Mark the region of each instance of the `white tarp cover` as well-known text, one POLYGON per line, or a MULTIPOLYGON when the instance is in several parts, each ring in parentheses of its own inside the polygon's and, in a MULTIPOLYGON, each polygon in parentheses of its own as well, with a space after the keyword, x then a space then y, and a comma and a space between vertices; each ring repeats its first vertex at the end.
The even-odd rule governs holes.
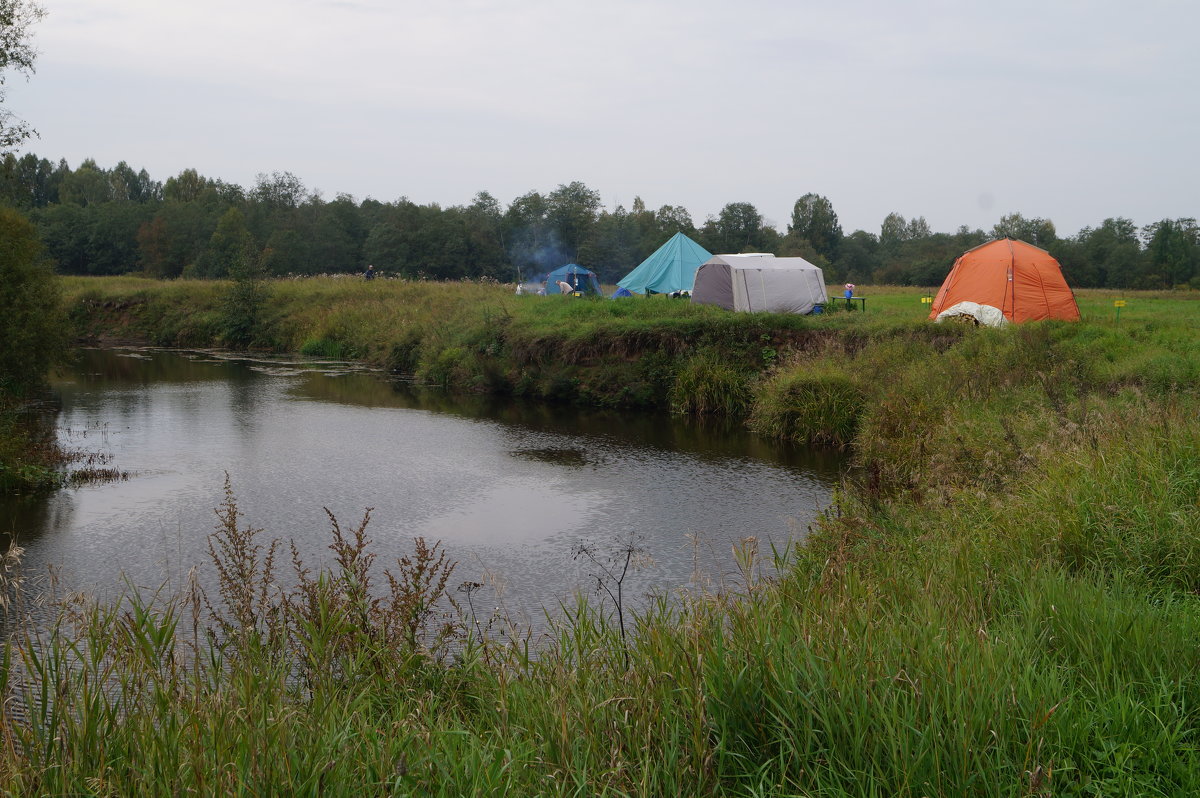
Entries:
POLYGON ((715 255, 697 270, 691 301, 700 304, 715 304, 730 310, 754 312, 780 312, 806 314, 828 302, 822 269, 800 257, 778 258, 769 254, 754 253, 746 255, 715 255))
POLYGON ((1002 311, 994 306, 967 301, 962 301, 946 309, 937 315, 934 322, 940 322, 951 317, 962 316, 972 318, 980 325, 992 327, 1001 327, 1008 323, 1002 311))

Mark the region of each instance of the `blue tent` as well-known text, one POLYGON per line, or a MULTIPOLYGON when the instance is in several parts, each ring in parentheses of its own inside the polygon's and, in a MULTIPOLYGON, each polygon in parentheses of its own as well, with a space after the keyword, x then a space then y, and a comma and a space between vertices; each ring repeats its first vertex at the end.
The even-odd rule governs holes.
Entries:
POLYGON ((697 268, 713 255, 681 232, 678 232, 621 280, 616 284, 633 293, 668 293, 692 290, 697 268))
POLYGON ((569 284, 577 291, 593 294, 600 295, 601 291, 597 276, 591 271, 576 264, 567 264, 549 273, 546 278, 546 295, 562 294, 557 281, 562 281, 569 284))

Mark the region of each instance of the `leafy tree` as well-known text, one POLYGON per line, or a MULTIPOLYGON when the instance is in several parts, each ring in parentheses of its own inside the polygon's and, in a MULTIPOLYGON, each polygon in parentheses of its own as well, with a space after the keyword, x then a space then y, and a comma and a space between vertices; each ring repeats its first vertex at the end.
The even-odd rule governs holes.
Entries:
POLYGON ((201 276, 196 264, 207 246, 219 220, 220 207, 202 202, 171 202, 163 203, 154 217, 141 228, 137 235, 140 262, 145 270, 157 277, 172 278, 181 276, 186 270, 189 276, 201 276))
POLYGON ((432 234, 424 239, 423 250, 429 253, 419 273, 435 279, 458 279, 478 276, 477 267, 471 261, 472 252, 467 232, 464 216, 461 209, 454 208, 443 211, 435 205, 425 209, 422 214, 428 221, 425 226, 432 234))
POLYGON ((798 199, 794 205, 788 234, 808 241, 816 251, 830 261, 835 260, 843 235, 839 221, 830 201, 824 197, 811 192, 798 199))
POLYGON ((562 243, 549 218, 549 202, 536 191, 531 191, 513 200, 505 212, 501 226, 503 238, 510 261, 523 279, 538 278, 570 260, 567 249, 562 243))
POLYGON ((165 221, 160 213, 140 226, 136 236, 138 245, 139 261, 145 274, 154 277, 166 277, 175 276, 179 273, 171 274, 168 263, 169 241, 165 221))
POLYGON ((909 222, 900 214, 893 211, 886 216, 881 226, 879 242, 883 249, 890 253, 894 253, 906 242, 926 238, 932 235, 929 225, 923 216, 915 217, 909 222))
POLYGON ((140 203, 147 203, 160 200, 162 195, 162 186, 151 179, 145 169, 135 172, 124 160, 107 173, 111 187, 110 195, 113 200, 140 203))
POLYGON ((230 207, 221 218, 197 264, 199 275, 209 277, 221 277, 232 276, 237 269, 249 270, 248 264, 257 263, 254 240, 246 227, 244 215, 237 207, 230 207))
MULTIPOLYGON (((263 326, 263 310, 269 297, 269 289, 264 281, 265 271, 263 264, 245 248, 232 250, 228 273, 233 282, 222 297, 220 322, 222 340, 228 345, 236 347, 248 347, 260 342, 265 336, 263 326)), ((229 215, 238 211, 232 208, 222 220, 224 223, 229 215)), ((236 222, 230 222, 229 227, 236 227, 236 222)))
POLYGON ((387 221, 381 221, 370 230, 364 243, 364 259, 381 272, 399 272, 408 261, 407 248, 402 231, 397 224, 387 221))
POLYGON ((177 176, 168 178, 163 187, 163 195, 165 200, 184 203, 198 201, 205 192, 213 187, 213 181, 204 178, 194 169, 186 169, 177 176))
POLYGON ((1141 268, 1142 252, 1136 227, 1131 220, 1119 217, 1106 219, 1098 228, 1084 227, 1075 237, 1057 240, 1048 250, 1059 260, 1069 284, 1078 287, 1127 287, 1136 280, 1141 268))
POLYGON ((299 207, 306 197, 306 190, 302 181, 294 173, 286 172, 259 173, 256 177, 256 184, 251 193, 252 198, 271 210, 286 209, 293 209, 299 207))
POLYGON ((762 216, 752 204, 747 202, 739 202, 726 204, 716 218, 710 216, 700 232, 702 245, 711 252, 732 254, 761 251, 774 251, 778 236, 776 232, 765 227, 762 216))
MULTIPOLYGON (((309 239, 296 230, 289 226, 275 229, 268 238, 263 251, 263 269, 266 274, 278 276, 283 275, 312 273, 309 239)), ((237 211, 235 207, 230 211, 237 211)))
POLYGON ((90 250, 89 221, 86 210, 77 204, 54 204, 31 212, 31 217, 36 223, 47 254, 60 274, 89 274, 88 266, 90 250))
POLYGON ((488 220, 489 224, 494 224, 498 226, 503 214, 500 202, 487 191, 480 191, 475 196, 469 208, 475 215, 488 220))
POLYGON ((366 234, 361 213, 353 198, 345 194, 338 194, 333 202, 321 204, 312 243, 312 267, 315 272, 361 271, 364 266, 362 250, 366 234))
POLYGON ((466 230, 469 254, 468 258, 473 267, 473 276, 507 277, 511 271, 504 245, 502 225, 503 215, 500 204, 489 192, 478 192, 471 205, 461 211, 462 222, 466 230))
POLYGON ((894 251, 908 239, 909 227, 905 217, 898 213, 892 212, 887 215, 883 221, 879 238, 880 245, 889 252, 894 251))
POLYGON ((385 206, 379 222, 371 229, 364 246, 365 258, 378 268, 415 278, 452 279, 482 276, 483 263, 476 260, 477 255, 485 259, 498 257, 494 247, 489 255, 484 246, 477 247, 471 227, 473 221, 472 210, 461 208, 442 209, 436 204, 421 206, 403 199, 393 205, 385 206))
POLYGON ((27 154, 18 159, 14 154, 8 152, 0 161, 0 197, 19 208, 39 208, 58 201, 58 186, 61 181, 56 179, 55 166, 46 159, 39 159, 35 154, 27 154))
POLYGON ((546 198, 546 216, 554 230, 568 260, 573 261, 580 260, 580 249, 590 234, 596 222, 602 203, 599 193, 589 188, 581 182, 576 181, 566 185, 561 185, 546 198))
POLYGON ((7 72, 11 70, 29 77, 33 72, 37 53, 29 42, 30 27, 45 15, 43 8, 33 0, 0 0, 0 152, 4 152, 20 143, 34 133, 31 127, 5 108, 7 72))
POLYGON ((1189 283, 1200 271, 1200 231, 1194 218, 1181 218, 1173 220, 1165 219, 1147 226, 1143 231, 1146 244, 1145 257, 1146 269, 1139 288, 1172 288, 1189 283))
POLYGON ((602 282, 616 282, 636 266, 643 259, 641 255, 640 232, 637 225, 638 217, 626 211, 623 206, 618 205, 612 213, 605 211, 600 214, 586 248, 586 255, 582 260, 596 272, 602 282))
POLYGON ((0 388, 12 391, 21 391, 40 383, 49 367, 66 350, 66 327, 60 304, 60 290, 55 276, 44 259, 36 228, 15 209, 0 207, 0 342, 0 388))
POLYGON ((83 210, 87 223, 87 273, 95 275, 116 275, 142 270, 137 236, 141 226, 152 218, 153 209, 145 204, 129 202, 111 202, 89 206, 83 210))
POLYGON ((908 226, 908 240, 917 240, 931 236, 932 232, 927 221, 923 216, 919 216, 910 220, 908 226))
MULTIPOLYGON (((654 220, 657 234, 655 239, 668 238, 678 232, 682 232, 686 235, 693 238, 698 234, 690 212, 682 206, 663 205, 654 213, 654 220)), ((658 245, 663 241, 659 240, 658 245)))
POLYGON ((993 227, 991 234, 993 238, 1000 238, 1007 237, 1020 240, 1044 248, 1054 242, 1057 238, 1055 227, 1050 220, 1037 217, 1027 219, 1019 213, 1014 212, 1001 217, 1000 221, 993 227))
POLYGON ((987 237, 981 230, 971 230, 964 225, 953 234, 937 233, 922 237, 908 239, 910 223, 905 222, 905 239, 894 245, 890 251, 880 246, 881 265, 872 275, 872 282, 879 284, 916 285, 931 287, 939 285, 948 273, 955 259, 964 252, 986 241, 987 237))
POLYGON ((823 255, 817 251, 807 239, 802 237, 793 231, 781 239, 778 245, 764 249, 764 251, 772 251, 779 256, 788 257, 800 257, 822 268, 828 278, 836 280, 840 270, 823 255))
POLYGON ((91 159, 86 159, 79 167, 65 177, 59 189, 60 202, 85 206, 107 202, 113 199, 112 185, 107 174, 91 159))
MULTIPOLYGON (((986 240, 985 232, 962 227, 950 234, 933 233, 924 217, 907 218, 893 211, 884 219, 878 236, 859 230, 844 236, 829 200, 810 192, 796 201, 786 237, 779 234, 750 203, 729 203, 698 231, 685 207, 665 205, 652 213, 638 196, 629 208, 603 209, 599 194, 580 182, 561 185, 547 196, 531 190, 505 208, 488 192, 481 192, 466 206, 417 205, 404 197, 391 204, 339 195, 328 204, 290 172, 261 173, 249 194, 237 185, 207 178, 190 168, 161 184, 122 161, 107 171, 88 158, 76 169, 32 155, 0 154, 0 202, 27 210, 59 272, 81 274, 117 274, 136 268, 159 277, 230 275, 240 262, 252 263, 265 274, 359 271, 370 261, 383 271, 431 279, 534 277, 571 260, 590 266, 605 280, 616 280, 676 232, 683 231, 714 252, 762 251, 801 256, 823 267, 830 279, 936 286, 956 256, 986 240)), ((1009 235, 1049 249, 1062 263, 1072 285, 1145 288, 1200 284, 1200 231, 1193 219, 1164 219, 1139 231, 1129 219, 1112 218, 1071 238, 1059 239, 1051 221, 1013 213, 1002 216, 990 235, 1009 235)))
POLYGON ((881 243, 876 236, 866 231, 857 230, 843 238, 839 248, 838 259, 835 264, 835 272, 826 276, 837 282, 868 282, 883 263, 880 256, 881 243))

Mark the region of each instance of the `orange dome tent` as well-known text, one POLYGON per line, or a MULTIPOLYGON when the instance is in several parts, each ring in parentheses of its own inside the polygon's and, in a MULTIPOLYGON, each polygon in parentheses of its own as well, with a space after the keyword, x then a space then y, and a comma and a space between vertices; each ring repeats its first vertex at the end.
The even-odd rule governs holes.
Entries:
POLYGON ((975 303, 999 309, 1008 321, 1019 323, 1029 321, 1051 319, 1078 321, 1080 316, 1074 296, 1062 275, 1059 263, 1046 251, 1021 241, 1007 238, 987 243, 966 252, 958 258, 933 301, 929 319, 936 320, 939 314, 962 302, 975 303))

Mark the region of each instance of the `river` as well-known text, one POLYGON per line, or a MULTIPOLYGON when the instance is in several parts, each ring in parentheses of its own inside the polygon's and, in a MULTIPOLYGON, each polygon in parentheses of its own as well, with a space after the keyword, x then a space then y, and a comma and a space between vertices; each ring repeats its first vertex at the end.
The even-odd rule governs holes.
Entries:
POLYGON ((313 566, 329 562, 329 510, 347 527, 373 507, 368 533, 381 569, 411 551, 414 536, 440 542, 458 565, 451 582, 480 581, 476 605, 527 623, 593 585, 591 565, 571 555, 582 541, 602 555, 633 536, 648 560, 628 577, 625 588, 633 596, 727 583, 736 574, 730 547, 746 536, 756 536, 764 550, 803 536, 815 516, 826 506, 845 463, 839 455, 768 443, 741 429, 656 414, 595 411, 426 391, 351 364, 132 348, 80 350, 74 364, 54 379, 59 437, 73 449, 101 453, 130 478, 66 489, 41 498, 0 497, 0 533, 14 534, 25 549, 25 573, 35 576, 52 573, 61 590, 81 590, 105 597, 129 588, 178 588, 192 568, 211 575, 207 549, 227 475, 246 523, 294 544, 313 566))

